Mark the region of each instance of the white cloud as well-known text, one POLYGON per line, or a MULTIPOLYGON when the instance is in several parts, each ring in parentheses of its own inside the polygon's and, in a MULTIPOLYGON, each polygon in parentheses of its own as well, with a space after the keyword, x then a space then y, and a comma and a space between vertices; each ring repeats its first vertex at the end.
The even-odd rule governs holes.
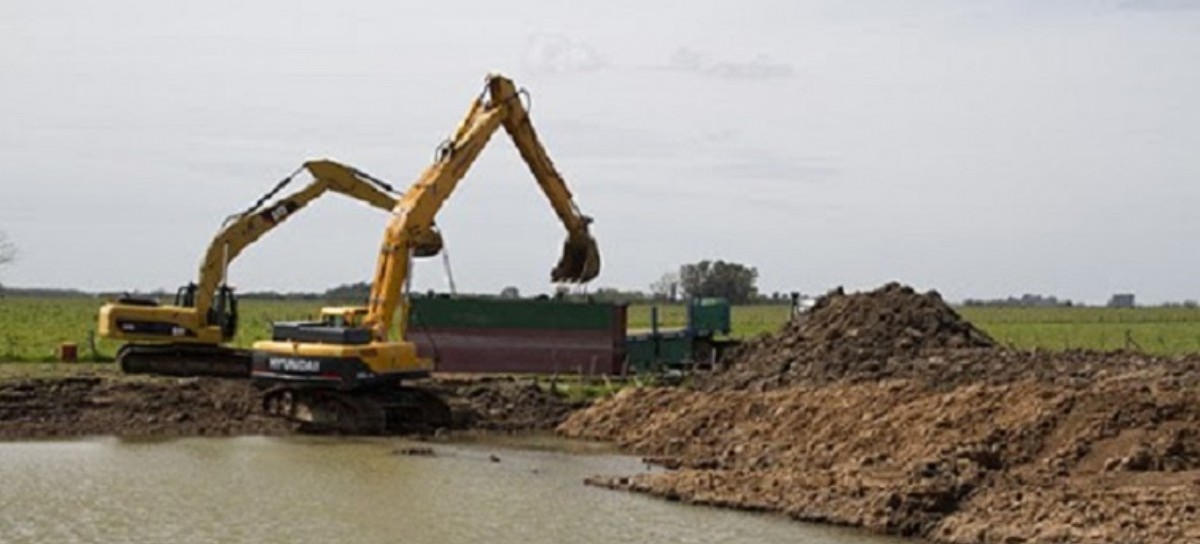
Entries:
POLYGON ((771 60, 768 56, 760 54, 749 60, 745 61, 715 60, 712 55, 705 52, 681 46, 668 58, 667 67, 671 69, 692 72, 700 75, 728 79, 760 80, 793 78, 797 72, 791 64, 771 60))
POLYGON ((604 58, 589 44, 575 40, 560 34, 537 34, 529 37, 522 58, 522 63, 527 72, 534 74, 555 74, 596 71, 609 66, 604 58))

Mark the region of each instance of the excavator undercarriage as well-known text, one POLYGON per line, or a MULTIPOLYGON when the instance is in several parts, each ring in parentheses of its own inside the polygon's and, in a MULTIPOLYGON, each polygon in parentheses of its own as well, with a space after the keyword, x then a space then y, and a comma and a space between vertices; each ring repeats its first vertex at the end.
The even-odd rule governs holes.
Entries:
POLYGON ((397 383, 367 388, 359 388, 352 391, 290 385, 281 385, 270 388, 263 394, 263 408, 266 413, 298 423, 301 431, 320 434, 372 435, 398 433, 431 433, 439 429, 460 427, 466 415, 466 410, 453 408, 447 400, 428 389, 415 385, 402 386, 397 383))
POLYGON ((219 345, 201 344, 177 344, 126 344, 119 349, 116 355, 116 362, 123 372, 131 374, 143 374, 188 377, 204 376, 226 378, 250 378, 251 351, 219 345))

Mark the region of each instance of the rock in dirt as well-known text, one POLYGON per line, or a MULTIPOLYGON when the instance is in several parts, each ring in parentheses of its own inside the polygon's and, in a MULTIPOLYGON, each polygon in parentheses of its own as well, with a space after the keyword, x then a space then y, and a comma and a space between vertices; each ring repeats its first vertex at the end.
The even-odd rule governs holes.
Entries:
POLYGON ((399 448, 393 451, 393 455, 406 456, 415 456, 432 457, 437 455, 432 447, 418 446, 409 447, 399 448))

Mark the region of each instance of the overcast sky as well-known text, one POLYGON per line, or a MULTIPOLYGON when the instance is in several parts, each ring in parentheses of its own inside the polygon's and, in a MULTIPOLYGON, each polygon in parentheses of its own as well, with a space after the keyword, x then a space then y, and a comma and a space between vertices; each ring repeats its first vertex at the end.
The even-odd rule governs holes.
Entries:
MULTIPOLYGON (((405 187, 429 164, 435 147, 454 127, 491 69, 504 72, 533 94, 533 121, 584 211, 593 217, 605 268, 593 285, 641 289, 681 263, 721 257, 758 267, 761 290, 819 292, 840 284, 857 290, 895 279, 957 299, 1035 292, 1100 303, 1115 291, 1133 291, 1145 302, 1200 297, 1200 1, 1180 0, 963 2, 959 1, 509 2, 118 1, 70 2, 7 0, 0 4, 0 227, 21 249, 18 263, 0 270, 2 284, 97 289, 170 288, 195 278, 200 257, 224 216, 242 209, 307 158, 332 157, 405 187)), ((439 215, 459 290, 493 292, 512 284, 525 293, 546 292, 564 233, 509 140, 497 136, 439 215)), ((334 194, 314 204, 246 252, 229 273, 239 290, 314 290, 371 277, 386 215, 334 194)), ((416 287, 445 289, 439 260, 417 266, 416 287)))

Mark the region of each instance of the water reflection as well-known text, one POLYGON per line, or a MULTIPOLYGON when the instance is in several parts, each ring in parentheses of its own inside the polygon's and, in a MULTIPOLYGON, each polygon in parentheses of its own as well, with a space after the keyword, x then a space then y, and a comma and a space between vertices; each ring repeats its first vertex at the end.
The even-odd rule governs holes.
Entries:
POLYGON ((594 474, 627 474, 646 470, 638 459, 614 454, 606 446, 542 437, 426 444, 392 440, 300 438, 175 439, 171 440, 119 439, 60 442, 0 443, 0 526, 4 542, 243 542, 316 543, 320 542, 497 543, 732 542, 847 543, 892 541, 849 531, 798 524, 778 517, 685 506, 636 495, 584 487, 581 479, 594 474), (394 451, 415 445, 432 446, 435 456, 399 456, 394 451))

